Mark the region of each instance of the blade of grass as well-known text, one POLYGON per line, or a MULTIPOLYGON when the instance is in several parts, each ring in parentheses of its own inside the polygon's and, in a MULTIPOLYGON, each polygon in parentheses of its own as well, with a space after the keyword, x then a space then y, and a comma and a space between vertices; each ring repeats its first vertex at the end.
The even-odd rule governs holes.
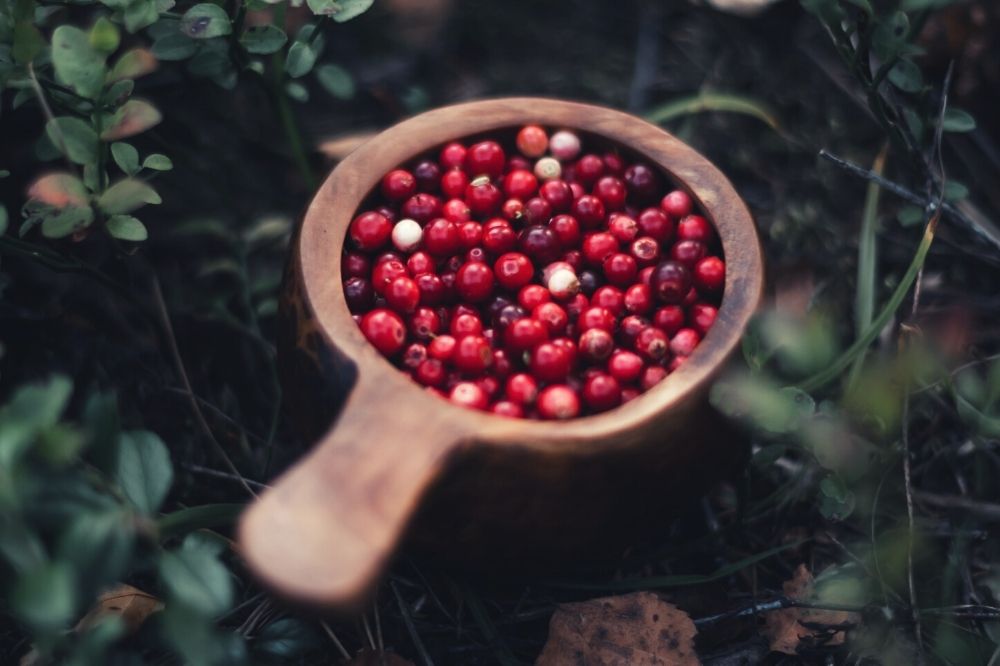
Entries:
POLYGON ((505 666, 509 665, 513 666, 520 663, 510 651, 508 647, 501 639, 495 625, 489 615, 478 594, 464 580, 459 583, 462 595, 472 615, 474 620, 492 648, 497 662, 505 666))
MULTIPOLYGON (((874 300, 876 287, 877 239, 877 214, 881 189, 877 181, 871 180, 868 184, 864 204, 861 229, 859 239, 857 279, 857 292, 855 302, 855 337, 860 338, 871 324, 874 313, 874 300)), ((871 171, 880 177, 883 173, 889 144, 884 144, 874 161, 871 171)), ((867 352, 862 352, 855 361, 850 372, 848 384, 853 386, 859 376, 867 352)))
POLYGON ((854 361, 859 355, 865 351, 886 325, 899 307, 916 279, 923 265, 933 240, 940 215, 940 209, 935 211, 925 229, 923 237, 904 276, 886 304, 872 323, 858 339, 839 357, 828 367, 796 385, 802 390, 810 393, 821 388, 841 375, 854 361))
POLYGON ((801 540, 770 549, 724 566, 709 574, 699 574, 656 576, 636 579, 630 579, 600 583, 595 583, 560 581, 551 581, 547 583, 554 587, 569 589, 611 591, 626 591, 659 588, 667 588, 698 585, 713 582, 731 575, 741 570, 784 551, 795 548, 806 541, 801 540))
POLYGON ((654 109, 645 116, 647 120, 654 123, 664 123, 677 118, 692 114, 704 112, 730 112, 744 114, 758 119, 778 131, 780 126, 776 116, 765 104, 752 98, 722 93, 700 93, 695 95, 675 100, 654 109))

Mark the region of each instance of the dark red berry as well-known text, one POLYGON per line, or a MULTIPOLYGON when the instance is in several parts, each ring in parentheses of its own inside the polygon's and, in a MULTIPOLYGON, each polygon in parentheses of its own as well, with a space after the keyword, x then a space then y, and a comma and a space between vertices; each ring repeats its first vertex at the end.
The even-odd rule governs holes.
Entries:
POLYGON ((491 178, 497 178, 502 174, 506 158, 502 148, 496 141, 483 141, 470 146, 467 150, 465 157, 465 163, 466 171, 473 177, 485 175, 491 178))
POLYGON ((556 303, 550 302, 538 304, 532 311, 531 317, 543 323, 551 336, 557 336, 565 333, 569 322, 569 316, 561 306, 556 303))
POLYGON ((442 217, 457 224, 465 223, 471 219, 471 211, 463 199, 455 198, 451 198, 442 206, 442 217))
POLYGON ((619 252, 613 254, 606 258, 603 264, 603 268, 605 277, 610 284, 621 287, 625 287, 633 282, 638 271, 638 267, 636 261, 631 255, 619 252))
POLYGON ((605 168, 604 162, 599 156, 592 154, 588 154, 580 157, 576 163, 574 172, 577 181, 588 188, 594 183, 604 174, 605 168))
POLYGON ((426 160, 417 164, 413 169, 413 174, 417 183, 417 191, 422 192, 433 193, 438 191, 440 185, 441 169, 435 161, 426 160))
POLYGON ((674 234, 674 225, 670 218, 660 209, 651 207, 643 210, 637 218, 637 222, 642 234, 649 237, 662 244, 669 242, 672 238, 674 234))
POLYGON ((657 173, 649 166, 641 163, 630 165, 624 172, 623 177, 629 196, 634 199, 636 203, 647 203, 653 201, 657 196, 660 185, 660 179, 657 173))
POLYGON ((579 340, 578 347, 580 356, 591 362, 601 362, 608 358, 612 353, 614 349, 614 340, 612 336, 608 331, 598 328, 590 328, 582 333, 579 340))
POLYGON ((688 194, 680 190, 676 190, 669 193, 663 197, 660 203, 660 207, 669 215, 675 219, 679 219, 691 213, 693 206, 693 202, 688 194))
POLYGON ((435 310, 428 307, 418 307, 409 318, 408 323, 408 327, 412 335, 419 340, 428 341, 440 331, 441 325, 440 317, 435 310))
POLYGON ((533 225, 525 228, 520 232, 518 239, 518 245, 521 251, 528 256, 537 264, 547 264, 557 259, 561 251, 561 246, 553 230, 543 225, 533 225))
POLYGON ((608 230, 616 239, 620 243, 629 243, 635 239, 639 232, 639 227, 636 221, 632 218, 626 215, 619 213, 612 213, 608 219, 608 230))
POLYGON ((674 244, 671 249, 671 258, 675 261, 679 262, 691 269, 707 254, 707 249, 705 245, 699 241, 687 240, 683 240, 674 244))
POLYGON ((374 305, 375 295, 370 282, 364 278, 360 277, 350 277, 344 283, 344 291, 347 304, 349 309, 354 313, 365 312, 374 305))
POLYGON ((440 387, 444 384, 446 377, 446 371, 443 363, 439 360, 435 358, 428 358, 418 365, 414 373, 414 378, 421 384, 427 386, 440 387))
POLYGON ((655 310, 652 321, 653 325, 662 330, 670 337, 684 326, 685 318, 684 311, 682 307, 678 305, 667 305, 655 310))
POLYGON ((626 186, 621 180, 613 176, 605 176, 596 182, 593 192, 602 202, 606 210, 611 211, 618 211, 624 208, 626 200, 626 186))
POLYGON ((420 291, 420 303, 427 306, 434 306, 442 304, 447 298, 447 289, 441 277, 430 273, 418 274, 414 279, 420 291))
POLYGON ((572 247, 578 245, 580 241, 581 235, 579 223, 573 216, 566 214, 554 216, 548 223, 549 228, 552 229, 562 247, 572 247))
POLYGON ((654 270, 651 277, 651 287, 656 298, 666 304, 677 304, 683 301, 691 287, 691 273, 683 264, 676 261, 666 261, 659 264, 654 270))
POLYGON ((608 372, 621 383, 630 383, 636 381, 642 372, 644 362, 640 356, 630 351, 624 350, 617 350, 611 356, 608 362, 608 372))
POLYGON ((408 171, 400 169, 396 169, 386 174, 381 181, 381 192, 388 199, 395 201, 400 201, 409 197, 415 194, 417 189, 417 182, 414 176, 408 171))
POLYGON ((537 306, 551 300, 551 295, 545 287, 537 284, 531 284, 522 288, 518 294, 518 301, 519 305, 529 311, 533 311, 537 306))
POLYGON ((511 250, 517 245, 517 235, 509 223, 501 219, 495 218, 484 225, 483 237, 481 242, 485 250, 491 254, 498 255, 511 250))
POLYGON ((666 354, 671 341, 662 330, 650 326, 641 331, 638 336, 635 343, 635 348, 638 353, 647 359, 653 361, 660 361, 666 354))
POLYGON ((546 326, 539 320, 532 318, 524 318, 513 321, 507 328, 504 335, 505 346, 513 352, 520 352, 532 349, 548 340, 549 335, 546 326))
POLYGON ((543 183, 539 189, 539 194, 551 207, 552 211, 559 213, 568 211, 572 205, 574 199, 572 189, 564 180, 558 179, 553 179, 543 183))
POLYGON ((571 208, 571 212, 577 219, 583 228, 588 229, 596 228, 604 221, 605 213, 605 207, 601 199, 593 195, 589 195, 585 194, 574 201, 571 208))
POLYGON ((600 328, 610 333, 614 331, 615 323, 615 317, 609 310, 603 307, 593 306, 583 311, 579 316, 577 323, 577 327, 580 333, 592 328, 600 328))
POLYGON ((676 233, 678 240, 690 240, 699 241, 706 244, 710 243, 714 238, 714 231, 712 227, 704 217, 697 215, 687 215, 680 220, 677 225, 676 233))
POLYGON ((407 346, 402 356, 402 361, 403 365, 411 369, 415 369, 428 358, 428 353, 425 345, 418 343, 414 343, 407 346))
POLYGON ((624 296, 622 291, 617 287, 605 285, 598 288, 594 291, 590 299, 591 306, 607 308, 616 317, 622 314, 624 310, 624 296))
POLYGON ((535 347, 531 352, 529 366, 534 376, 546 382, 564 381, 569 372, 573 358, 566 349, 552 342, 545 342, 535 347))
POLYGON ((345 278, 352 277, 360 277, 367 278, 371 270, 371 260, 367 255, 356 252, 349 252, 344 255, 342 262, 342 273, 345 278))
POLYGON ((497 211, 502 201, 502 193, 498 187, 484 177, 478 177, 467 186, 465 193, 465 201, 474 215, 488 215, 497 211))
POLYGON ((599 373, 588 377, 584 384, 582 392, 583 402, 594 411, 605 411, 621 404, 621 389, 617 380, 609 374, 599 373))
POLYGON ((440 199, 434 195, 423 193, 419 193, 407 199, 403 204, 401 210, 403 217, 410 218, 422 224, 426 223, 432 219, 440 215, 442 208, 442 203, 440 199))
POLYGON ((552 215, 552 206, 548 201, 540 197, 533 197, 525 202, 524 207, 524 214, 525 222, 530 225, 542 225, 547 223, 552 215))
POLYGON ((605 259, 619 249, 619 244, 613 235, 607 232, 594 232, 584 236, 582 248, 583 256, 591 265, 602 266, 605 259))
POLYGON ((631 315, 624 317, 618 328, 617 336, 622 345, 633 348, 640 333, 648 327, 651 323, 645 318, 638 315, 631 315))
POLYGON ((371 283, 375 292, 380 295, 385 295, 390 283, 398 277, 407 276, 407 271, 405 266, 399 261, 395 259, 391 259, 377 264, 373 270, 371 283))

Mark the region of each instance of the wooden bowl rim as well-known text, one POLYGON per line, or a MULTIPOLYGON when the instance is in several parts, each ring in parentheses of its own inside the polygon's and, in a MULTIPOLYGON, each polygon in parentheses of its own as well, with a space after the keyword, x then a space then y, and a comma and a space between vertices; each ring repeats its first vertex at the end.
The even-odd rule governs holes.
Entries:
MULTIPOLYGON (((467 102, 427 111, 390 127, 354 150, 332 171, 317 192, 306 213, 297 242, 305 298, 326 340, 357 365, 357 389, 364 383, 375 396, 384 382, 405 384, 417 409, 406 413, 434 413, 434 420, 447 420, 450 428, 475 442, 499 446, 520 446, 560 453, 592 454, 617 445, 609 440, 649 424, 668 409, 684 405, 701 396, 736 347, 761 298, 763 287, 763 255, 751 214, 726 177, 702 155, 667 132, 635 116, 596 105, 533 97, 514 97, 467 102), (688 361, 653 388, 620 407, 601 414, 556 422, 506 418, 458 407, 422 389, 385 359, 367 342, 346 306, 341 279, 341 257, 348 226, 359 206, 378 183, 383 174, 448 141, 531 123, 553 128, 567 128, 595 134, 645 157, 673 178, 675 183, 690 193, 718 231, 727 265, 726 283, 716 322, 688 361)), ((391 411, 391 406, 373 404, 371 409, 391 411)))

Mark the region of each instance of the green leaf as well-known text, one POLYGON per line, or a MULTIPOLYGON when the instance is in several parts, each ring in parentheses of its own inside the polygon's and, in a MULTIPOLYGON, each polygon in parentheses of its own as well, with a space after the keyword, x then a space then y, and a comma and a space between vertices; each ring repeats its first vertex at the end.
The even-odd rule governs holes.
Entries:
POLYGON ((5 206, 2 204, 0 204, 0 236, 2 236, 6 231, 8 227, 9 219, 8 213, 5 206))
POLYGON ((908 205, 901 209, 897 215, 897 218, 901 225, 905 227, 913 226, 923 222, 925 217, 924 209, 918 206, 908 205))
POLYGON ((131 431, 122 434, 116 479, 126 498, 140 511, 145 514, 152 514, 157 511, 168 492, 173 479, 173 471, 168 450, 158 436, 148 431, 131 431))
POLYGON ((356 92, 354 80, 350 73, 343 68, 335 64, 330 63, 320 66, 316 71, 316 76, 319 83, 329 94, 338 99, 344 100, 348 100, 353 98, 356 92))
POLYGON ((208 528, 226 527, 233 524, 246 507, 242 504, 208 504, 184 509, 164 515, 157 522, 160 539, 165 539, 185 535, 196 530, 208 528))
POLYGON ((120 41, 120 34, 116 25, 110 21, 107 17, 101 16, 95 23, 91 29, 89 35, 89 44, 96 50, 108 54, 112 53, 118 48, 120 41))
POLYGON ((676 118, 695 113, 710 112, 730 112, 742 114, 757 118, 777 131, 780 126, 776 116, 766 105, 759 101, 748 97, 721 93, 703 93, 693 96, 680 98, 657 108, 646 115, 647 121, 655 123, 665 123, 676 118))
POLYGON ((339 6, 332 14, 333 18, 336 22, 341 23, 348 21, 358 16, 368 10, 373 4, 373 0, 339 0, 335 3, 339 6))
POLYGON ((51 563, 41 567, 16 580, 10 594, 9 600, 10 606, 16 616, 35 631, 46 634, 56 632, 65 628, 72 619, 76 608, 75 589, 75 582, 72 570, 63 563, 51 563))
POLYGON ((287 40, 287 36, 279 27, 270 24, 261 26, 252 26, 248 28, 239 41, 249 53, 258 54, 268 54, 275 53, 283 47, 287 40))
POLYGON ((65 173, 56 173, 43 176, 38 179, 29 187, 28 194, 31 199, 36 200, 57 208, 62 208, 68 206, 86 207, 89 203, 87 190, 83 182, 74 175, 65 173))
POLYGON ((923 86, 922 72, 916 64, 908 60, 900 60, 896 64, 890 71, 888 75, 889 81, 900 90, 912 93, 919 92, 923 86))
POLYGON ((90 45, 88 34, 79 29, 65 24, 55 29, 52 38, 52 60, 58 82, 73 88, 76 93, 89 99, 95 99, 102 89, 105 76, 105 56, 90 45))
POLYGON ((81 165, 98 162, 98 137, 89 124, 78 118, 63 116, 51 119, 46 125, 47 135, 54 145, 64 150, 66 156, 73 162, 81 165))
POLYGON ((159 18, 159 13, 156 3, 152 0, 132 0, 124 10, 124 19, 126 30, 130 33, 134 33, 155 23, 159 18))
POLYGON ((309 98, 309 93, 307 87, 296 81, 288 81, 285 86, 285 93, 292 99, 301 103, 307 102, 309 98))
POLYGON ((124 53, 117 61, 108 75, 106 83, 110 83, 126 79, 135 79, 155 71, 158 65, 156 58, 148 49, 138 48, 124 53))
POLYGON ((232 26, 228 14, 218 5, 207 3, 202 3, 194 6, 185 13, 180 22, 180 29, 186 35, 194 39, 204 39, 231 34, 232 26))
POLYGON ((265 626, 258 634, 253 644, 253 649, 255 653, 286 661, 295 659, 321 646, 322 641, 318 633, 311 627, 300 620, 293 618, 282 618, 265 626))
POLYGON ((72 383, 66 376, 55 375, 44 383, 36 383, 23 386, 16 391, 10 401, 0 409, 0 467, 9 467, 16 462, 38 434, 56 423, 66 406, 72 392, 72 383))
POLYGON ((125 79, 126 80, 116 81, 107 88, 102 98, 105 103, 116 107, 122 105, 133 91, 135 84, 133 80, 125 79))
POLYGON ((155 153, 147 156, 142 165, 145 168, 156 171, 170 171, 173 167, 173 162, 166 156, 161 154, 155 153))
POLYGON ((94 216, 93 210, 89 207, 81 207, 69 206, 65 208, 56 210, 42 221, 41 230, 43 236, 55 239, 62 238, 87 227, 93 222, 94 216))
POLYGON ((138 99, 132 99, 127 102, 115 112, 110 124, 101 134, 101 140, 111 141, 135 135, 145 131, 161 122, 162 116, 157 108, 145 101, 138 99))
POLYGON ((229 571, 219 559, 217 551, 197 538, 197 534, 190 534, 184 541, 181 547, 175 551, 164 553, 159 563, 159 574, 165 586, 176 601, 206 616, 214 616, 228 609, 232 600, 232 583, 229 571))
POLYGON ((869 16, 873 16, 874 12, 869 0, 845 0, 848 2, 856 6, 861 9, 869 16))
POLYGON ((32 61, 44 48, 46 43, 44 38, 31 20, 23 20, 15 23, 13 37, 12 54, 16 63, 21 64, 26 64, 32 61))
POLYGON ((107 220, 106 227, 110 235, 120 240, 136 242, 140 242, 148 239, 148 233, 143 223, 134 217, 127 215, 114 215, 107 220))
POLYGON ((138 152, 132 145, 122 142, 116 142, 111 145, 111 153, 115 162, 127 175, 132 176, 140 170, 138 152))
POLYGON ((872 45, 877 55, 882 59, 887 61, 899 53, 905 44, 909 33, 909 19, 903 11, 897 11, 892 14, 878 21, 872 34, 872 45))
POLYGON ((78 579, 94 593, 100 588, 116 582, 126 571, 133 548, 134 534, 127 512, 120 510, 80 513, 60 538, 58 552, 61 559, 72 563, 78 574, 78 579))
POLYGON ((949 132, 968 132, 973 130, 976 126, 975 119, 967 112, 955 107, 948 107, 945 112, 942 125, 943 130, 949 132))
POLYGON ((180 32, 173 32, 165 35, 155 40, 151 48, 152 54, 161 61, 177 61, 186 59, 194 55, 198 48, 199 43, 180 32))
POLYGON ((968 187, 959 181, 951 180, 944 183, 943 194, 944 198, 949 201, 957 201, 965 198, 969 195, 969 191, 968 187))
POLYGON ((285 70, 288 75, 294 78, 300 77, 308 73, 314 65, 319 54, 316 43, 310 44, 304 41, 296 41, 289 49, 285 63, 285 70))
POLYGON ((154 189, 143 181, 129 178, 119 181, 106 190, 98 199, 98 205, 104 213, 111 215, 128 213, 147 204, 161 204, 161 199, 154 189))

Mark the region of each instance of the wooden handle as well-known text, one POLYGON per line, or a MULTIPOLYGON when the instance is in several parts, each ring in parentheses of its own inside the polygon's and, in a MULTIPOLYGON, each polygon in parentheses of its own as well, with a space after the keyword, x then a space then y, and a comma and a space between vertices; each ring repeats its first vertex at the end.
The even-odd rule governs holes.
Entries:
POLYGON ((242 516, 238 533, 242 552, 249 567, 270 586, 296 601, 345 609, 362 604, 395 549, 422 495, 438 476, 448 455, 457 448, 460 438, 448 420, 448 408, 414 409, 412 401, 403 402, 387 387, 365 382, 362 373, 338 420, 309 455, 284 474, 242 516))

